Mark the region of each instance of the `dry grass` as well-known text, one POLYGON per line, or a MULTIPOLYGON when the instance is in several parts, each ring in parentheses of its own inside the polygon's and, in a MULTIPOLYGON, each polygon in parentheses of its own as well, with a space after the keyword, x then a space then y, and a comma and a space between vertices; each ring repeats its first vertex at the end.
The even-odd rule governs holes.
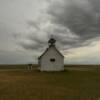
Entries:
POLYGON ((16 71, 12 71, 8 70, 10 71, 0 71, 0 100, 98 100, 96 99, 100 97, 100 70, 82 71, 74 71, 56 72, 47 73, 45 72, 32 71, 22 70, 16 71))

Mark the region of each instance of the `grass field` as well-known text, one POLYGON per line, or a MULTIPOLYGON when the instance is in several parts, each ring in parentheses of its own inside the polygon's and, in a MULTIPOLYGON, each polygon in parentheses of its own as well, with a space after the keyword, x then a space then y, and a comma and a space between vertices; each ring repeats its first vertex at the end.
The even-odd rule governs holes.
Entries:
POLYGON ((85 71, 75 70, 67 70, 63 72, 53 72, 49 73, 45 72, 41 72, 34 70, 35 71, 21 70, 0 70, 0 100, 100 100, 100 69, 96 69, 94 70, 89 70, 85 71))

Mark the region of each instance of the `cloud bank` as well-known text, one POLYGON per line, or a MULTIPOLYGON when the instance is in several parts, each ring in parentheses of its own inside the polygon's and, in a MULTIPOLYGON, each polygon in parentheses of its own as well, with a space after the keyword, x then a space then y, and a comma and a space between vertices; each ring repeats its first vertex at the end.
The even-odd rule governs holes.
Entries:
POLYGON ((58 41, 58 45, 57 45, 61 50, 65 50, 70 48, 74 48, 87 45, 92 42, 95 38, 100 37, 100 27, 99 29, 100 23, 100 6, 97 4, 100 4, 98 0, 83 0, 85 1, 79 0, 51 0, 49 1, 45 1, 45 7, 41 8, 41 10, 39 10, 39 16, 35 19, 27 21, 27 23, 29 30, 26 37, 22 36, 23 39, 24 40, 19 42, 19 45, 26 49, 39 50, 43 48, 47 45, 47 42, 51 35, 53 35, 56 39, 58 41), (31 41, 29 42, 26 41, 31 41))
POLYGON ((99 29, 100 23, 100 0, 41 0, 12 0, 2 0, 4 1, 0 1, 0 5, 2 9, 0 9, 0 48, 1 50, 5 50, 6 53, 0 54, 1 56, 0 60, 4 61, 9 55, 10 58, 9 52, 15 52, 16 54, 11 56, 15 56, 19 59, 20 59, 24 58, 16 55, 20 55, 19 52, 23 53, 21 56, 25 55, 23 54, 25 53, 30 56, 30 59, 40 55, 40 53, 44 52, 48 45, 48 41, 52 34, 57 41, 57 47, 65 56, 66 58, 68 55, 71 60, 70 62, 74 62, 75 60, 83 62, 83 63, 87 61, 91 63, 92 62, 91 58, 95 59, 96 57, 96 61, 99 62, 100 55, 99 51, 95 51, 95 49, 99 50, 100 42, 97 41, 100 41, 100 27, 99 29), (91 49, 91 46, 95 47, 91 49), (95 45, 92 45, 94 43, 95 41, 95 45), (88 49, 83 49, 86 48, 88 49))

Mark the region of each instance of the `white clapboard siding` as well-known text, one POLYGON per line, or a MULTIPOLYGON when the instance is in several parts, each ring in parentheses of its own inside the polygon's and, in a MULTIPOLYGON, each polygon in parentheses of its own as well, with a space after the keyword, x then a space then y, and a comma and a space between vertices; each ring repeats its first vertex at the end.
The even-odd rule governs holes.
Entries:
POLYGON ((40 70, 43 71, 60 71, 64 70, 64 57, 60 54, 59 50, 58 52, 55 46, 52 46, 47 49, 49 50, 46 50, 46 51, 42 56, 40 59, 40 63, 39 61, 40 65, 40 70), (51 59, 55 60, 56 61, 51 61, 51 59))

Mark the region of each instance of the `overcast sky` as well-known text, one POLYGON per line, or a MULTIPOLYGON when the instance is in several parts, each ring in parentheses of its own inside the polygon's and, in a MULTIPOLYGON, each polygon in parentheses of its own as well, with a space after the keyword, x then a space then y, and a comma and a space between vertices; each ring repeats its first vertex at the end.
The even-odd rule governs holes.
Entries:
POLYGON ((48 46, 48 41, 51 35, 53 35, 57 41, 56 45, 57 47, 65 57, 65 63, 68 64, 100 64, 100 0, 0 0, 0 64, 4 64, 25 63, 33 63, 37 62, 37 58, 41 55, 48 46))

